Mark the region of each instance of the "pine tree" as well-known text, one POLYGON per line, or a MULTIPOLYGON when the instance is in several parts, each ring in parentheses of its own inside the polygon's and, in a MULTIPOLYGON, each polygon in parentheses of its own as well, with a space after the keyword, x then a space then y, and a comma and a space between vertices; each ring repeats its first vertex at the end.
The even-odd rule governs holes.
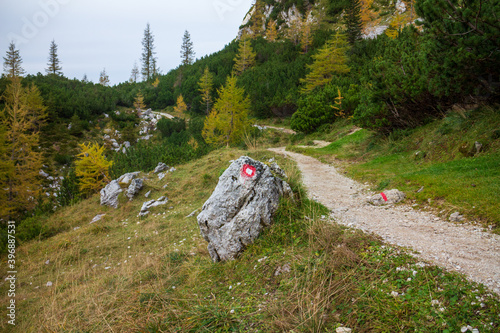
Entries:
POLYGON ((8 148, 1 151, 1 159, 7 163, 4 169, 8 172, 2 176, 4 180, 0 186, 1 191, 7 190, 3 193, 7 200, 1 204, 1 212, 9 217, 11 213, 18 213, 33 209, 36 204, 36 198, 40 195, 41 181, 39 173, 43 163, 43 157, 41 152, 37 151, 39 144, 39 131, 47 116, 39 90, 33 85, 29 87, 22 87, 20 77, 13 76, 4 93, 3 98, 5 102, 5 106, 3 119, 6 130, 5 137, 8 148), (4 208, 4 204, 9 207, 4 208))
POLYGON ((150 29, 149 22, 147 24, 142 42, 143 48, 142 59, 141 57, 142 65, 142 72, 143 80, 148 81, 152 79, 159 71, 156 67, 156 62, 157 60, 154 55, 156 54, 154 44, 154 37, 150 29))
POLYGON ((106 72, 105 67, 102 72, 101 70, 99 81, 100 84, 104 86, 108 86, 109 84, 109 77, 106 72))
POLYGON ((17 77, 22 76, 25 72, 21 65, 22 63, 22 59, 20 55, 19 50, 16 50, 14 42, 9 43, 9 49, 6 54, 6 57, 4 57, 4 66, 3 64, 5 74, 9 77, 17 77))
POLYGON ((10 193, 8 189, 9 180, 15 173, 15 163, 10 158, 10 153, 12 149, 11 145, 7 138, 7 130, 6 126, 0 123, 0 218, 5 219, 9 219, 12 213, 12 208, 9 203, 9 195, 10 193))
POLYGON ((212 103, 211 93, 213 88, 213 75, 209 70, 208 65, 205 69, 204 73, 200 79, 198 83, 199 89, 199 91, 202 95, 202 104, 206 106, 206 114, 209 115, 210 109, 210 107, 212 103))
POLYGON ((146 108, 146 106, 144 102, 144 98, 141 92, 139 91, 136 96, 133 104, 137 111, 138 111, 142 110, 146 108))
POLYGON ((91 194, 96 192, 103 188, 108 183, 111 181, 109 174, 109 169, 112 165, 112 161, 107 161, 104 152, 104 146, 100 146, 95 143, 89 143, 87 144, 83 143, 79 145, 81 151, 77 156, 78 159, 75 162, 75 172, 77 177, 79 177, 79 187, 81 192, 87 194, 91 194))
POLYGON ((131 76, 129 80, 129 82, 134 83, 136 83, 138 79, 139 74, 139 70, 136 62, 134 62, 134 64, 133 68, 131 72, 131 76))
POLYGON ((349 0, 349 4, 346 9, 346 13, 345 17, 347 29, 347 36, 348 42, 352 45, 361 38, 362 31, 361 10, 361 6, 359 0, 349 0))
POLYGON ((180 50, 181 55, 182 63, 183 66, 187 65, 191 65, 193 63, 194 59, 195 51, 194 53, 193 45, 189 32, 186 30, 183 37, 183 41, 181 47, 181 52, 180 50))
POLYGON ((251 41, 248 34, 243 34, 239 42, 238 53, 234 60, 235 64, 233 68, 233 73, 236 75, 240 75, 246 70, 254 66, 255 64, 256 53, 252 50, 251 41))
POLYGON ((270 42, 274 42, 277 40, 278 36, 277 29, 277 25, 275 20, 271 19, 268 23, 267 29, 266 32, 266 39, 270 42))
POLYGON ((60 66, 60 62, 58 57, 57 50, 58 47, 54 40, 52 40, 49 51, 48 68, 46 69, 46 73, 48 74, 59 75, 63 75, 62 71, 62 67, 60 66))
POLYGON ((336 35, 333 39, 328 40, 318 53, 312 56, 314 62, 310 65, 307 66, 310 70, 305 79, 301 79, 301 82, 306 84, 301 91, 303 93, 309 93, 317 87, 322 86, 328 83, 332 80, 334 74, 339 74, 348 73, 350 70, 347 64, 348 60, 346 53, 348 49, 348 44, 344 35, 339 32, 336 35))
POLYGON ((235 76, 227 77, 226 85, 218 91, 219 97, 215 103, 212 111, 206 119, 202 133, 204 138, 207 143, 215 145, 226 144, 227 146, 241 139, 249 124, 248 119, 248 115, 250 107, 250 101, 243 88, 239 88, 236 84, 237 80, 235 76))
POLYGON ((187 106, 185 102, 184 101, 182 94, 180 94, 177 99, 176 106, 174 107, 174 111, 178 114, 184 114, 187 110, 187 106))

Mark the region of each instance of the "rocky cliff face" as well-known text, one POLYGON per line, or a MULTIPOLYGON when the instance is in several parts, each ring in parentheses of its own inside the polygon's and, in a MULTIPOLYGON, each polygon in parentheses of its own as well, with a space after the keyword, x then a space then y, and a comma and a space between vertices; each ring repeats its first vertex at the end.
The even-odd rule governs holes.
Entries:
MULTIPOLYGON (((265 3, 257 1, 252 7, 244 18, 240 27, 238 38, 244 33, 253 34, 261 34, 265 37, 267 31, 271 20, 276 21, 279 38, 289 38, 295 33, 290 31, 296 29, 300 30, 305 21, 313 25, 323 25, 324 28, 335 30, 345 28, 342 18, 344 14, 343 10, 332 11, 330 1, 326 0, 307 1, 303 2, 295 1, 295 2, 276 0, 269 3, 265 3), (255 19, 262 21, 254 26, 255 19), (255 26, 261 31, 256 32, 255 26), (333 12, 337 12, 337 14, 330 14, 333 12)), ((379 35, 384 33, 391 25, 405 25, 415 22, 417 17, 415 13, 412 0, 393 0, 388 2, 380 0, 361 0, 361 15, 363 23, 363 38, 375 38, 379 35)))

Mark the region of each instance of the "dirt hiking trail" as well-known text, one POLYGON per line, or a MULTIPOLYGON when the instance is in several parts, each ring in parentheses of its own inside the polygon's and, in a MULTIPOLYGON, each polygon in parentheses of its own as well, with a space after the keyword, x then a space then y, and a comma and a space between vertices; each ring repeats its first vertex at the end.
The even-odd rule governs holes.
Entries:
POLYGON ((500 295, 500 236, 485 232, 481 228, 470 225, 457 225, 447 222, 428 212, 421 211, 405 204, 382 206, 373 206, 367 202, 367 197, 377 194, 368 190, 366 186, 361 184, 338 173, 334 167, 323 163, 314 158, 300 154, 287 151, 283 148, 272 148, 268 150, 295 160, 302 174, 303 182, 308 191, 309 196, 330 209, 332 217, 339 223, 347 226, 356 228, 379 235, 386 241, 399 246, 411 248, 419 253, 418 257, 428 261, 452 271, 463 273, 471 280, 482 283, 495 293, 500 295))

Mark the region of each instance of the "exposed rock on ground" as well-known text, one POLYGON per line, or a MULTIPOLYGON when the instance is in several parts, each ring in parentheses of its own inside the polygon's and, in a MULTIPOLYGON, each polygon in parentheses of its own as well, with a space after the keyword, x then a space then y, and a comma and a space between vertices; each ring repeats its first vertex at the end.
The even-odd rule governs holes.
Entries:
POLYGON ((126 196, 130 199, 128 200, 132 200, 139 192, 143 187, 144 184, 143 179, 137 178, 132 180, 127 190, 126 196))
POLYGON ((144 203, 139 214, 139 216, 144 216, 148 214, 150 209, 157 206, 166 204, 168 202, 168 198, 164 197, 160 197, 159 199, 155 200, 151 200, 144 203))
POLYGON ((100 204, 102 205, 106 205, 114 208, 118 208, 118 198, 119 194, 123 191, 118 181, 119 180, 113 180, 104 188, 100 191, 100 204))
POLYGON ((269 226, 272 222, 272 218, 278 207, 280 195, 293 195, 290 186, 284 181, 274 176, 268 166, 245 155, 232 163, 219 179, 219 182, 211 196, 205 203, 197 218, 201 233, 205 240, 209 242, 208 249, 213 262, 232 260, 257 238, 264 227, 269 226))
POLYGON ((156 174, 166 170, 167 168, 168 170, 168 166, 164 163, 160 162, 155 169, 154 172, 156 174))
POLYGON ((392 190, 382 192, 382 193, 374 195, 368 199, 368 202, 376 206, 379 206, 387 204, 393 204, 398 203, 404 200, 406 196, 405 193, 402 192, 396 189, 392 189, 392 190))

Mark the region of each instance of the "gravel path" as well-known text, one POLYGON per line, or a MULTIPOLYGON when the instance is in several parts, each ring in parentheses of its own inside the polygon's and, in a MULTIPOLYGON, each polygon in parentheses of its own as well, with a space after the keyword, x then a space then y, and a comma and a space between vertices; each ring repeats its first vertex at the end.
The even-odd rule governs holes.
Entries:
POLYGON ((500 294, 500 236, 485 232, 481 228, 469 225, 457 225, 444 221, 433 214, 416 209, 406 204, 378 207, 367 203, 366 198, 377 193, 370 191, 363 185, 338 173, 334 167, 322 163, 311 157, 296 153, 285 151, 285 148, 273 148, 269 150, 286 156, 296 161, 302 174, 304 184, 310 196, 330 209, 332 216, 338 223, 380 235, 385 241, 400 246, 411 248, 419 253, 419 257, 452 271, 463 273, 471 280, 482 283, 495 293, 500 294))

